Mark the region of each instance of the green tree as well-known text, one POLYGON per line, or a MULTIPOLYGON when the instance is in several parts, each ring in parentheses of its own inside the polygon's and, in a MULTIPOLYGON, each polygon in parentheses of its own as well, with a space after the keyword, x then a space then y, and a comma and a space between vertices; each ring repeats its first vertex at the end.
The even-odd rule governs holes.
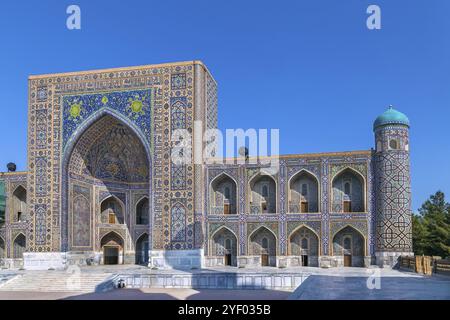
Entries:
POLYGON ((423 220, 424 220, 422 216, 414 214, 412 217, 412 234, 413 246, 413 250, 416 255, 424 255, 426 246, 427 230, 425 227, 423 220))
POLYGON ((423 204, 419 211, 420 216, 413 216, 413 242, 414 252, 417 254, 422 254, 446 257, 450 256, 450 204, 445 201, 445 196, 443 192, 438 191, 427 200, 423 204))

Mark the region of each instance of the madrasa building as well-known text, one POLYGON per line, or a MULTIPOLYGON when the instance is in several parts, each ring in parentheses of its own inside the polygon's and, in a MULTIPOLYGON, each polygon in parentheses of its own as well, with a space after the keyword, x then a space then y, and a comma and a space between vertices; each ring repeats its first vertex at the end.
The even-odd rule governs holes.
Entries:
POLYGON ((198 61, 185 62, 70 73, 30 76, 28 100, 28 172, 16 172, 11 163, 8 172, 0 173, 0 260, 3 267, 33 270, 64 269, 70 265, 141 264, 156 268, 212 268, 217 266, 254 267, 272 266, 279 267, 306 266, 328 267, 380 265, 394 267, 399 256, 412 254, 409 147, 409 119, 391 107, 379 116, 373 124, 374 148, 362 151, 288 155, 278 156, 278 171, 272 174, 265 170, 268 162, 247 160, 223 163, 203 161, 178 164, 171 161, 174 131, 184 129, 195 135, 218 126, 217 84, 204 64, 198 61))

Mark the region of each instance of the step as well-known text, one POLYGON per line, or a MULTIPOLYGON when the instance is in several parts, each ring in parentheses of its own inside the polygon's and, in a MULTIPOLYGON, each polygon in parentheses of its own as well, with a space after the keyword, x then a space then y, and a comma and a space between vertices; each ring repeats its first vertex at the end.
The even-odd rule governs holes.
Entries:
POLYGON ((67 284, 73 274, 62 272, 49 273, 47 272, 39 273, 41 272, 35 272, 33 273, 29 273, 21 274, 11 279, 2 285, 0 287, 0 291, 38 291, 42 292, 65 291, 76 291, 91 292, 95 291, 95 287, 112 275, 109 273, 96 274, 88 273, 90 274, 81 273, 79 280, 73 279, 74 282, 79 282, 75 289, 68 287, 67 284))

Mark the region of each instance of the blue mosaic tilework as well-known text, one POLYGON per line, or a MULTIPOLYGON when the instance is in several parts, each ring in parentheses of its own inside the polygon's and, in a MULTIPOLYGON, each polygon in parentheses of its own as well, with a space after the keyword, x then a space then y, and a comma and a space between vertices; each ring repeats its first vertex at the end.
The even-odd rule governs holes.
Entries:
POLYGON ((152 111, 152 89, 146 89, 144 90, 120 91, 113 92, 67 96, 63 96, 63 148, 65 148, 67 142, 81 124, 91 115, 104 108, 109 108, 118 112, 126 117, 140 129, 145 137, 150 143, 151 137, 152 111))

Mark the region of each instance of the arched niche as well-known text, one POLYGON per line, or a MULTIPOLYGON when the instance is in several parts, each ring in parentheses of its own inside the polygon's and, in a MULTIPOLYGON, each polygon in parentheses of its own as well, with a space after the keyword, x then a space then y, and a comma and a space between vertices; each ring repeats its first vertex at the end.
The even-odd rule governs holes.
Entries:
POLYGON ((136 225, 148 225, 149 223, 149 201, 148 197, 144 197, 137 203, 136 208, 136 225))
POLYGON ((272 176, 261 174, 256 174, 249 182, 249 189, 250 193, 249 200, 250 214, 270 214, 276 213, 277 207, 277 186, 276 182, 272 176))
POLYGON ((115 232, 112 231, 102 237, 100 241, 100 245, 102 252, 102 260, 103 264, 110 265, 119 264, 123 264, 124 258, 124 241, 122 237, 115 232))
POLYGON ((0 259, 6 258, 6 245, 4 240, 1 236, 0 238, 0 259))
POLYGON ((148 265, 149 259, 149 236, 146 232, 140 236, 136 242, 135 251, 135 263, 139 265, 148 265))
POLYGON ((25 188, 23 186, 19 185, 14 191, 12 195, 12 203, 13 221, 16 222, 21 222, 26 220, 27 214, 27 192, 25 188))
POLYGON ((365 239, 362 233, 356 229, 351 226, 346 226, 340 230, 334 235, 333 240, 333 255, 341 258, 340 264, 347 267, 364 267, 365 247, 365 239))
POLYGON ((346 168, 337 174, 332 181, 332 212, 342 213, 359 212, 365 212, 365 181, 362 175, 356 171, 350 168, 346 168))
POLYGON ((124 210, 123 205, 115 196, 110 196, 101 202, 100 209, 101 213, 100 220, 102 224, 125 224, 124 215, 124 210))
POLYGON ((223 264, 226 266, 237 266, 237 238, 235 234, 229 229, 225 227, 220 227, 212 236, 211 255, 219 257, 223 257, 223 264))
POLYGON ((276 266, 276 249, 277 245, 276 236, 270 230, 263 226, 262 226, 250 234, 249 239, 249 255, 257 256, 261 256, 261 266, 276 266))
POLYGON ((319 238, 316 233, 306 226, 302 226, 292 232, 289 238, 289 253, 291 256, 295 256, 299 257, 298 264, 304 266, 318 266, 319 248, 319 238))
POLYGON ((211 182, 210 192, 211 214, 237 214, 237 185, 235 181, 227 174, 223 173, 217 177, 211 182))
POLYGON ((16 259, 22 259, 23 257, 23 255, 26 250, 26 238, 24 234, 20 233, 15 238, 13 242, 13 258, 16 259))
POLYGON ((306 170, 302 170, 297 173, 290 178, 289 183, 289 213, 312 213, 319 212, 319 183, 317 177, 310 172, 306 170))

